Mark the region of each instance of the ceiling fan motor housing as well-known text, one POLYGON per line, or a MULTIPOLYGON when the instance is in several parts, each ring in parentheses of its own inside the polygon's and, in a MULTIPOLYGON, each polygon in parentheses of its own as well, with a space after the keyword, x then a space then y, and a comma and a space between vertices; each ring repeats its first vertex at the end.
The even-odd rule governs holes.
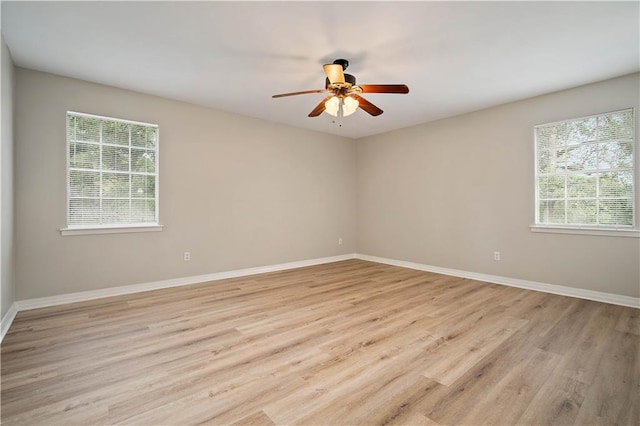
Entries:
MULTIPOLYGON (((344 74, 345 83, 350 85, 352 86, 356 86, 356 79, 354 75, 348 74, 344 74)), ((325 88, 328 88, 332 85, 327 77, 325 80, 325 88)))

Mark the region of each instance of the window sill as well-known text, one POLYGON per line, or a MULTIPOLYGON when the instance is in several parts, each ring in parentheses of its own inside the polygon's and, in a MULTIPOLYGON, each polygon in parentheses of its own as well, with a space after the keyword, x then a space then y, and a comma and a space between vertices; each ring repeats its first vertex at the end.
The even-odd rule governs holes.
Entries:
POLYGON ((131 233, 148 232, 158 232, 163 230, 163 225, 134 225, 132 226, 122 226, 100 227, 66 228, 59 229, 61 236, 88 235, 97 234, 131 233))
POLYGON ((606 236, 623 237, 640 238, 640 230, 625 228, 619 228, 617 229, 613 228, 603 229, 599 228, 577 227, 559 227, 543 225, 531 225, 530 228, 531 232, 542 233, 549 233, 572 234, 585 235, 606 236))

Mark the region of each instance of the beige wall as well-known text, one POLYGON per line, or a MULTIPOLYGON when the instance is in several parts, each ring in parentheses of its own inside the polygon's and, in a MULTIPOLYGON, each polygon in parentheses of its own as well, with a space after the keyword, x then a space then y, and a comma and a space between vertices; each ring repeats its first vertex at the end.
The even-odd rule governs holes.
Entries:
POLYGON ((505 105, 364 139, 358 141, 357 249, 359 253, 441 267, 541 282, 636 297, 640 296, 640 239, 632 238, 532 233, 528 227, 534 223, 534 154, 533 125, 632 107, 636 108, 636 120, 639 114, 640 73, 612 80, 505 105), (493 261, 493 251, 501 251, 502 261, 493 261))
POLYGON ((1 136, 0 159, 0 185, 1 189, 0 210, 1 214, 0 235, 0 253, 1 263, 0 267, 1 293, 1 315, 3 319, 14 300, 14 221, 14 181, 13 177, 14 165, 14 135, 13 126, 14 116, 13 112, 14 106, 14 67, 10 53, 2 37, 0 41, 1 55, 1 89, 0 93, 1 103, 1 136))
POLYGON ((638 105, 639 75, 633 75, 355 141, 275 124, 169 100, 24 69, 16 68, 16 296, 18 300, 358 252, 387 258, 636 297, 640 296, 640 239, 629 238, 531 233, 529 227, 534 221, 533 125, 638 105), (160 124, 160 216, 164 232, 61 237, 57 229, 65 226, 65 111, 72 110, 160 124), (191 263, 181 260, 184 250, 192 253, 191 263), (492 261, 494 250, 503 253, 501 262, 492 261), (337 245, 337 237, 345 239, 342 246, 337 245))
POLYGON ((16 159, 16 299, 20 300, 139 283, 338 255, 355 252, 355 192, 356 150, 354 141, 199 107, 179 102, 24 69, 16 68, 17 134, 16 159), (69 110, 160 124, 160 220, 165 228, 161 232, 60 237, 58 229, 65 226, 66 214, 65 114, 69 110), (192 261, 184 262, 181 255, 190 250, 192 261), (340 236, 345 244, 336 244, 340 236))

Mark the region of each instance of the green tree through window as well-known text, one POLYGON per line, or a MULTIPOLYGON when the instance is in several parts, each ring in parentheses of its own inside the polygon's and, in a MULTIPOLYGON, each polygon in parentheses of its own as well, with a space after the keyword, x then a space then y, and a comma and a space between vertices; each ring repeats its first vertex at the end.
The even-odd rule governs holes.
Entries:
POLYGON ((156 225, 158 221, 157 189, 158 173, 158 129, 157 125, 140 123, 79 113, 67 112, 68 181, 68 227, 97 227, 150 224, 156 225))
POLYGON ((632 227, 634 223, 634 159, 633 110, 629 109, 594 116, 535 126, 536 152, 536 224, 543 225, 614 228, 619 227, 632 227))

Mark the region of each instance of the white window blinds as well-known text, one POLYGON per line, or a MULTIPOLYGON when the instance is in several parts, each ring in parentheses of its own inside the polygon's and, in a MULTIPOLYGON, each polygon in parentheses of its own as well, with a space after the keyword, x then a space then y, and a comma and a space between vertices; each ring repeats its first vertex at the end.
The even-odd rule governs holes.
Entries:
POLYGON ((141 123, 74 112, 67 112, 68 192, 68 228, 101 227, 136 225, 158 225, 158 125, 141 123))
POLYGON ((599 115, 542 125, 535 127, 536 160, 536 224, 575 227, 614 228, 631 228, 634 224, 634 116, 632 108, 599 115))

